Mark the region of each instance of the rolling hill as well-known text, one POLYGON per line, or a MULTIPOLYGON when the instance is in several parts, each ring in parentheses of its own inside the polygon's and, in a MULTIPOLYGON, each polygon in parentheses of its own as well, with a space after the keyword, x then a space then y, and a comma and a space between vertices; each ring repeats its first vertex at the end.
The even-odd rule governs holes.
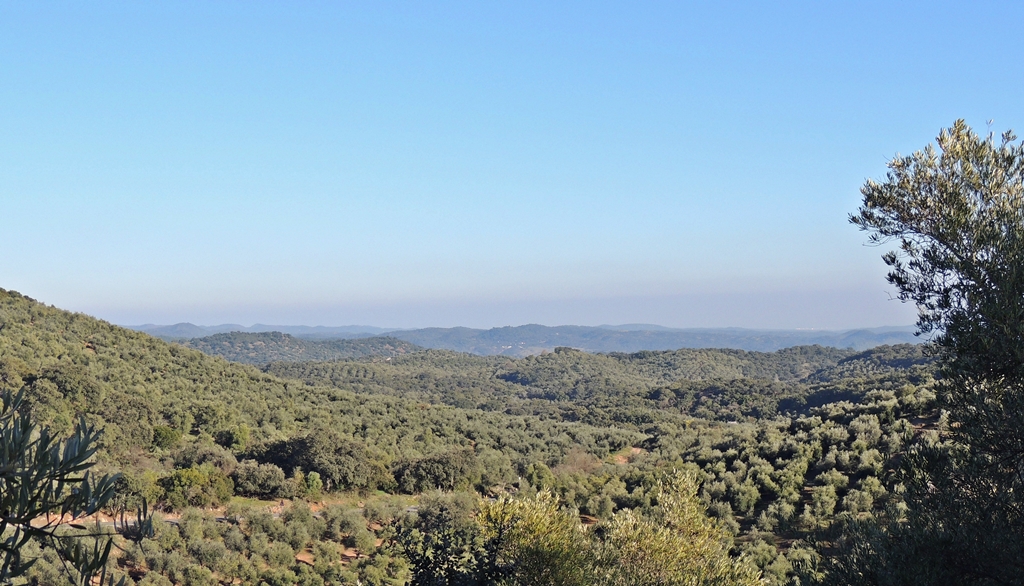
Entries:
POLYGON ((303 339, 351 339, 384 335, 426 348, 445 349, 482 355, 526 356, 552 350, 557 347, 571 347, 590 352, 635 352, 645 350, 673 350, 683 348, 727 348, 751 351, 769 352, 798 345, 816 345, 863 350, 885 344, 889 345, 922 342, 914 334, 914 327, 890 327, 837 331, 815 330, 757 330, 738 328, 700 329, 674 329, 642 324, 619 326, 545 326, 536 324, 495 328, 485 330, 461 327, 400 330, 387 330, 365 326, 325 327, 291 326, 197 326, 190 324, 177 324, 172 326, 139 326, 135 328, 165 339, 178 341, 228 332, 258 333, 276 331, 303 339))
POLYGON ((391 337, 375 337, 333 340, 303 339, 279 332, 248 333, 229 332, 184 341, 183 345, 236 362, 259 365, 271 362, 326 361, 377 356, 382 357, 395 357, 422 349, 414 344, 391 337))

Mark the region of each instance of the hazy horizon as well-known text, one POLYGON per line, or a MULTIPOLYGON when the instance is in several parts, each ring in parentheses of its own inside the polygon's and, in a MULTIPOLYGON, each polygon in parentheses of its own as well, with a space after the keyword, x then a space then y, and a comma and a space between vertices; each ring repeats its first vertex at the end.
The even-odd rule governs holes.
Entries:
POLYGON ((468 327, 481 329, 529 324, 597 326, 611 324, 649 324, 673 328, 807 329, 838 330, 910 325, 916 321, 916 311, 912 306, 889 298, 882 286, 875 290, 843 295, 843 292, 773 292, 769 294, 732 292, 710 295, 684 295, 637 298, 537 300, 512 300, 491 302, 469 301, 335 307, 215 308, 198 308, 191 311, 160 311, 157 307, 144 312, 124 312, 110 307, 99 316, 118 324, 161 324, 192 323, 197 325, 252 324, 345 326, 357 324, 383 328, 468 327), (821 298, 827 296, 833 303, 822 303, 821 298), (728 314, 733 316, 732 320, 721 319, 728 314), (866 314, 874 319, 858 319, 866 314))
POLYGON ((915 308, 892 300, 880 254, 846 219, 858 207, 864 179, 884 177, 887 159, 922 148, 959 117, 981 132, 1024 127, 1019 101, 1024 80, 1005 74, 1005 65, 1024 58, 1015 23, 1024 19, 1024 6, 977 5, 967 12, 954 3, 732 5, 541 3, 504 6, 449 2, 419 5, 128 4, 126 3, 0 5, 0 192, 10 253, 0 257, 0 287, 116 323, 363 323, 386 327, 491 327, 514 323, 650 323, 679 328, 710 327, 850 329, 915 322, 915 308))
POLYGON ((734 330, 755 331, 830 332, 837 331, 891 329, 908 330, 917 327, 912 324, 877 326, 861 328, 843 328, 835 329, 813 328, 746 328, 733 326, 717 328, 711 327, 678 328, 663 326, 659 324, 572 324, 568 323, 558 324, 549 324, 527 323, 475 328, 464 326, 425 326, 416 328, 382 327, 369 324, 356 324, 352 323, 327 325, 306 323, 298 324, 270 324, 257 322, 249 324, 223 323, 211 324, 198 324, 190 322, 179 322, 175 323, 148 323, 134 324, 120 323, 115 325, 131 329, 150 327, 160 328, 181 325, 192 325, 202 328, 239 327, 250 329, 258 327, 269 328, 350 329, 355 332, 362 328, 368 333, 372 330, 380 330, 384 336, 389 332, 398 332, 425 329, 450 329, 464 327, 468 329, 483 330, 537 326, 552 328, 569 327, 604 328, 614 329, 629 327, 631 329, 622 331, 653 331, 657 330, 674 331, 699 330, 734 330))

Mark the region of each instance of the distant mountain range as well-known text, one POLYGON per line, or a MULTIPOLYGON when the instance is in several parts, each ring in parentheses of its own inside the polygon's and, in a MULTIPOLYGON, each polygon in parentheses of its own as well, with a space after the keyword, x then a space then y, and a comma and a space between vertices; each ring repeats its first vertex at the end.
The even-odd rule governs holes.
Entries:
POLYGON ((535 354, 561 346, 565 346, 592 352, 634 352, 644 350, 671 350, 683 348, 727 348, 769 352, 793 346, 818 345, 862 350, 885 344, 918 343, 913 327, 841 331, 783 330, 769 331, 734 328, 722 329, 662 329, 658 330, 618 329, 603 327, 526 325, 480 330, 465 328, 431 328, 388 333, 388 335, 426 348, 444 348, 484 355, 501 354, 515 356, 535 354))
MULTIPOLYGON (((589 326, 556 326, 528 325, 487 329, 457 328, 432 328, 401 330, 362 326, 275 326, 259 324, 249 327, 231 324, 212 326, 198 326, 189 324, 127 326, 167 340, 185 341, 228 332, 258 333, 279 332, 307 340, 333 340, 386 336, 422 347, 446 349, 482 355, 526 356, 552 350, 556 347, 570 347, 591 352, 634 352, 644 350, 671 350, 683 348, 725 348, 768 352, 799 345, 818 345, 862 350, 885 344, 918 343, 923 340, 914 336, 914 326, 885 327, 839 331, 817 330, 761 330, 732 328, 677 329, 645 324, 589 326)), ((310 346, 301 353, 318 354, 310 346)), ((198 348, 203 343, 193 342, 188 344, 198 348)))
POLYGON ((322 326, 294 326, 257 324, 248 327, 237 324, 225 324, 210 326, 202 326, 189 323, 180 323, 172 325, 147 324, 135 326, 122 326, 167 340, 176 340, 197 338, 216 334, 234 332, 256 333, 269 332, 279 332, 307 339, 347 339, 379 335, 397 330, 393 329, 357 325, 332 327, 322 326))

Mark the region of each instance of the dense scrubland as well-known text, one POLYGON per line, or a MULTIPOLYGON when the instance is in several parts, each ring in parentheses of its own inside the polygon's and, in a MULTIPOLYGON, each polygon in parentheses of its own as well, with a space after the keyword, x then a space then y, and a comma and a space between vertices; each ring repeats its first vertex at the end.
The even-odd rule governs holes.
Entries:
MULTIPOLYGON (((60 433, 70 433, 79 415, 101 431, 96 470, 122 473, 110 509, 133 509, 144 500, 176 523, 157 522, 155 535, 110 557, 113 572, 140 583, 302 583, 425 584, 498 583, 502 563, 495 531, 512 516, 536 521, 531 531, 563 544, 565 560, 610 583, 632 583, 610 571, 647 571, 630 548, 649 540, 700 534, 720 548, 719 570, 738 584, 759 573, 767 584, 805 583, 817 577, 824 549, 814 539, 834 523, 865 518, 901 502, 892 478, 894 459, 912 443, 938 443, 942 425, 935 406, 936 367, 919 345, 885 346, 862 352, 810 345, 770 353, 705 349, 597 355, 565 348, 525 359, 379 346, 382 354, 332 361, 274 362, 255 368, 38 303, 13 291, 0 294, 0 382, 6 390, 23 390, 27 408, 37 421, 60 433), (689 529, 664 535, 664 518, 679 515, 689 529)), ((59 582, 60 570, 51 551, 44 551, 29 577, 42 583, 59 582)), ((683 551, 649 544, 644 551, 683 551)), ((667 558, 654 564, 674 567, 667 558)))
POLYGON ((221 356, 235 362, 260 365, 275 361, 324 361, 371 356, 398 356, 422 349, 416 345, 394 338, 385 336, 349 339, 309 340, 278 332, 243 333, 239 332, 226 332, 198 338, 182 340, 182 344, 211 355, 221 356))

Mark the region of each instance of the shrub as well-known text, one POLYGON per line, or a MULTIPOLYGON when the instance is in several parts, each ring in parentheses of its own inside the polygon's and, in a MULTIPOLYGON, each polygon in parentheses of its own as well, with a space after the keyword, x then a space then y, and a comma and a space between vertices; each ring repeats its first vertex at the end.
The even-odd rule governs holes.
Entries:
POLYGON ((253 460, 244 460, 235 470, 233 476, 236 494, 264 499, 279 498, 286 482, 285 473, 281 468, 273 464, 260 464, 253 460))
POLYGON ((166 492, 166 504, 170 509, 179 510, 190 506, 197 507, 207 507, 220 505, 230 499, 233 492, 233 482, 219 470, 208 464, 201 466, 193 466, 189 468, 176 470, 169 476, 161 480, 161 484, 166 492))

